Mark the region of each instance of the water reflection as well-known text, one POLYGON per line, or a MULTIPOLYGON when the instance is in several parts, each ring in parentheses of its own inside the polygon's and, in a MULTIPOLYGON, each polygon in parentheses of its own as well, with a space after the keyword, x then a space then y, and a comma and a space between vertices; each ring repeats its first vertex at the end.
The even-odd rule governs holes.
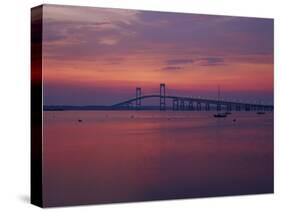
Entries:
POLYGON ((268 193, 273 191, 273 116, 270 112, 260 117, 254 113, 244 112, 234 113, 225 119, 216 119, 212 117, 212 113, 202 112, 182 112, 104 111, 66 111, 64 112, 44 112, 44 196, 45 204, 49 206, 132 201, 211 196, 262 193, 268 193), (234 116, 237 121, 233 122, 234 116))

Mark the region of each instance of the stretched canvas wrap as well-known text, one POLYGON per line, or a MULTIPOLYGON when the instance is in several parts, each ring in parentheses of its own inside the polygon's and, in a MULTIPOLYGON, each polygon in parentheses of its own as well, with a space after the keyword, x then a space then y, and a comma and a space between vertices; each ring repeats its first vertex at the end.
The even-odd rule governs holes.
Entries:
POLYGON ((31 202, 41 207, 46 207, 174 199, 269 193, 273 192, 273 19, 131 10, 51 5, 42 5, 31 9, 31 125, 31 202))

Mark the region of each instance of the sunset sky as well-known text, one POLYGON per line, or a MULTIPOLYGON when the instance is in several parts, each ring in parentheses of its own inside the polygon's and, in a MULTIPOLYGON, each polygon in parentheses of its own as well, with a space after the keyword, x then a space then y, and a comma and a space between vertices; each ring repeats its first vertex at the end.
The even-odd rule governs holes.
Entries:
POLYGON ((44 5, 43 12, 43 71, 44 93, 44 105, 110 105, 135 96, 135 87, 142 87, 142 94, 159 93, 159 83, 166 83, 167 94, 186 96, 198 96, 212 98, 216 98, 218 84, 221 88, 223 98, 253 102, 258 100, 267 103, 273 103, 273 20, 269 19, 221 16, 198 15, 190 14, 113 9, 103 9, 99 8, 44 5))

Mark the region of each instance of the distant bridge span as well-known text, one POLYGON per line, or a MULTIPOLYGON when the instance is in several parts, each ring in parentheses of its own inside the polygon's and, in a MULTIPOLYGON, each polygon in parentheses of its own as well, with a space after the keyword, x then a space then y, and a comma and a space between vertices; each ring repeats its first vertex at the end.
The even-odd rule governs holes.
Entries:
POLYGON ((212 106, 219 110, 225 109, 230 111, 231 110, 238 110, 236 111, 244 110, 248 111, 253 110, 266 110, 270 111, 273 110, 273 105, 260 104, 240 102, 233 101, 221 100, 217 99, 217 100, 205 98, 199 98, 186 96, 182 96, 166 95, 165 84, 160 84, 160 94, 141 95, 141 88, 136 88, 136 97, 125 101, 120 102, 116 104, 112 105, 113 108, 128 107, 134 106, 134 109, 141 109, 141 104, 142 100, 147 99, 158 98, 160 103, 159 108, 161 110, 167 110, 166 103, 166 99, 172 100, 172 107, 168 107, 174 110, 210 110, 212 106))

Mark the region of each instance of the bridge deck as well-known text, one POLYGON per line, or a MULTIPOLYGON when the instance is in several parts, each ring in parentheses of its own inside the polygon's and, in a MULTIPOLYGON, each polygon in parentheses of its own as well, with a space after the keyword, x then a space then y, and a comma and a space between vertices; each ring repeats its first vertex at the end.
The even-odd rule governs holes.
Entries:
MULTIPOLYGON (((273 110, 273 105, 260 104, 241 102, 230 101, 222 100, 218 100, 202 98, 189 97, 177 96, 165 95, 167 96, 162 96, 168 99, 183 101, 195 102, 200 103, 214 105, 220 104, 221 105, 230 105, 234 106, 251 107, 261 107, 272 108, 273 110)), ((120 102, 116 104, 112 105, 112 107, 116 107, 130 104, 138 100, 148 99, 153 98, 160 98, 161 96, 161 95, 157 94, 153 94, 149 95, 144 95, 137 98, 133 98, 125 101, 120 102)))

